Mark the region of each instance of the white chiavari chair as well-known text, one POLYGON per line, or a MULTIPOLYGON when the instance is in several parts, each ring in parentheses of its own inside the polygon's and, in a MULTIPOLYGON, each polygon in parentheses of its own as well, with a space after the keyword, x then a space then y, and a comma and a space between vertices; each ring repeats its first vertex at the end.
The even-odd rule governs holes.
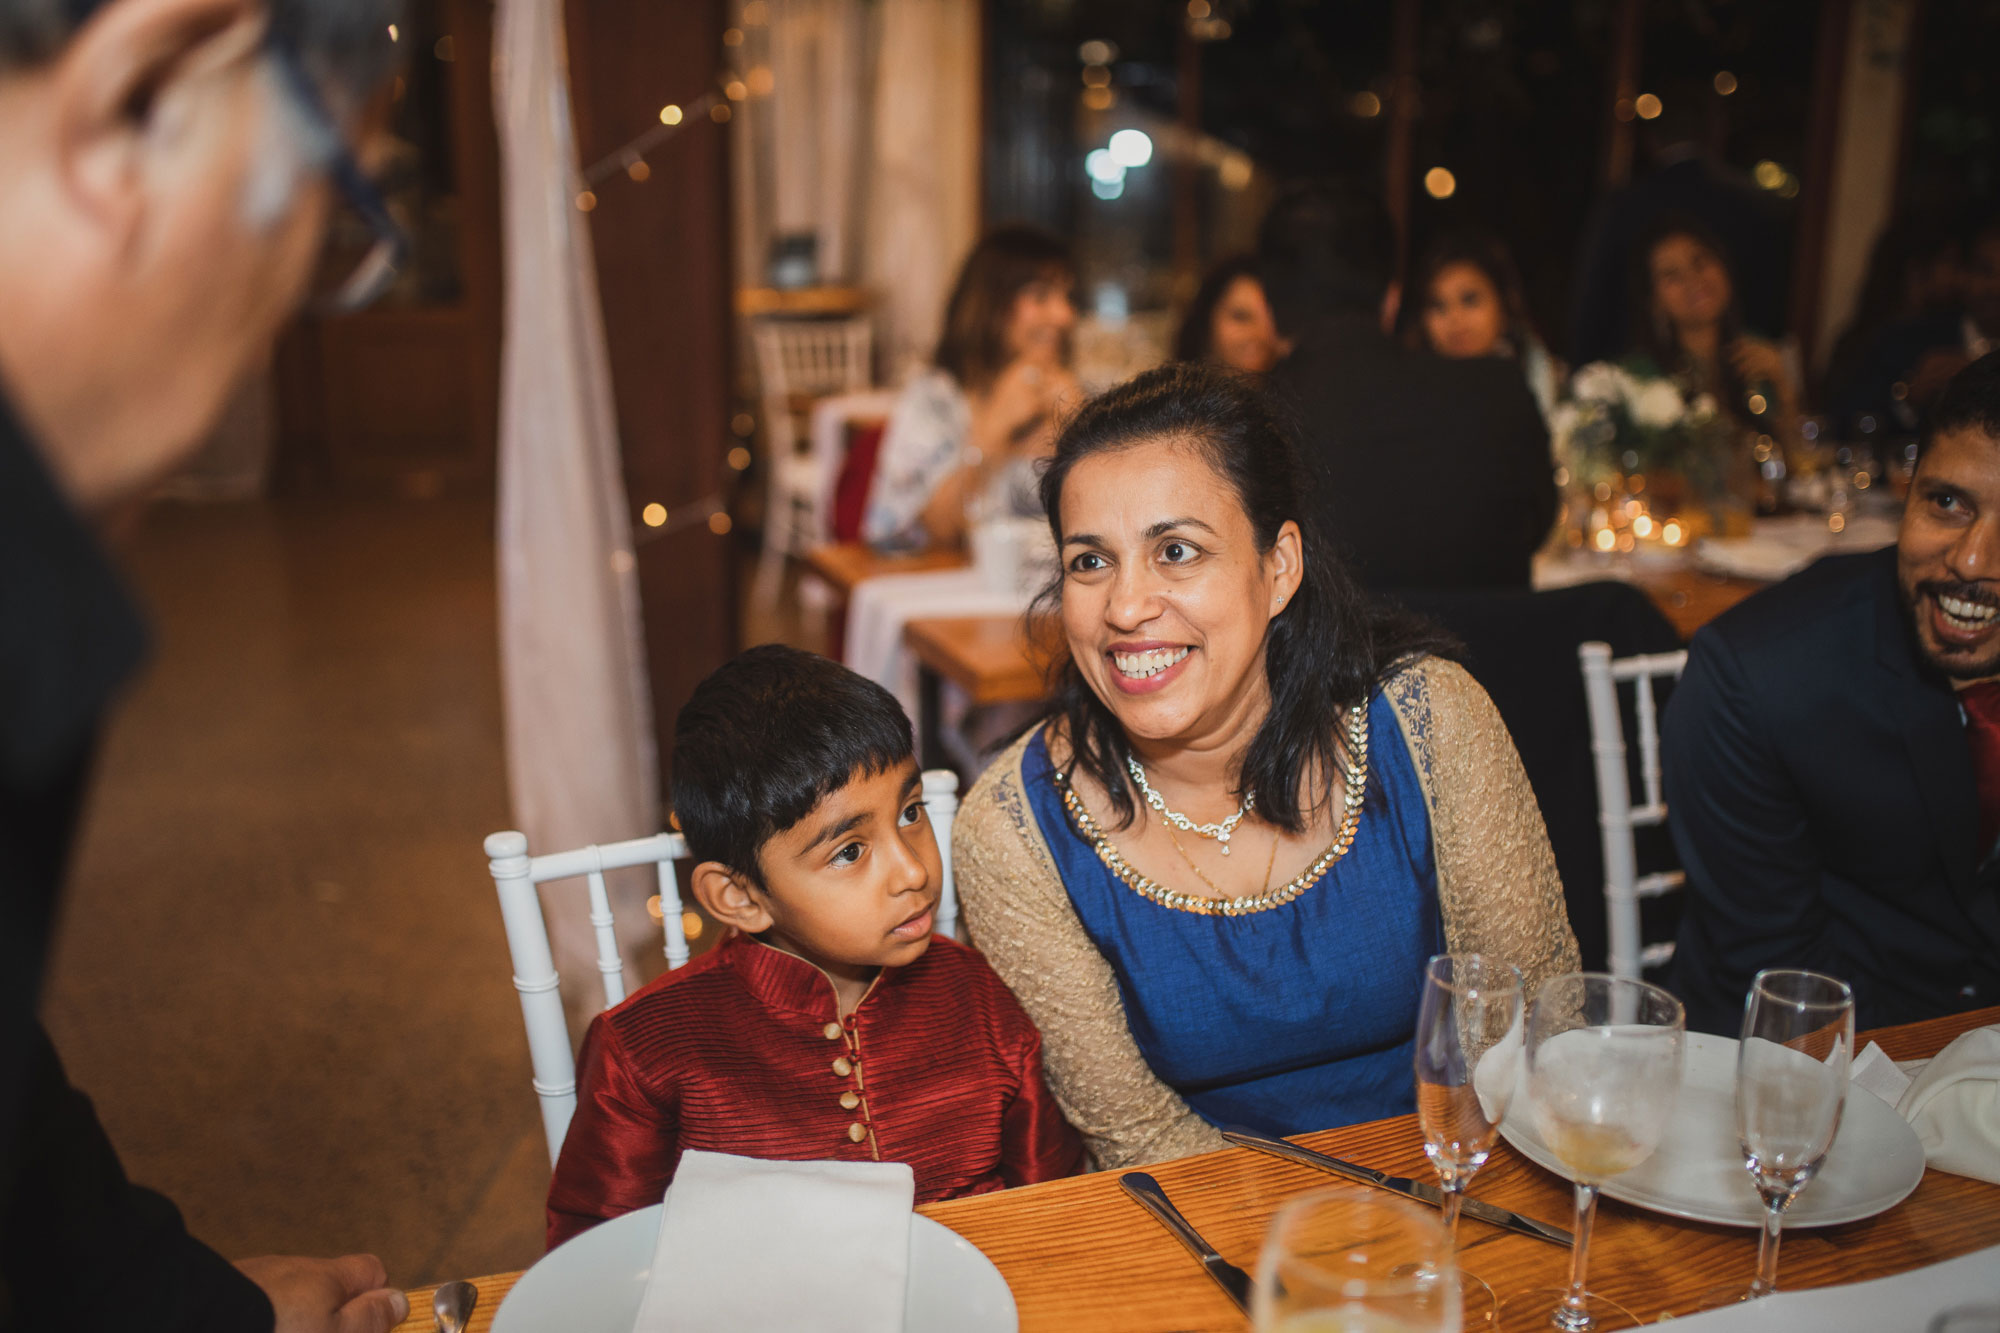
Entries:
POLYGON ((759 598, 774 598, 785 557, 802 555, 807 549, 828 539, 830 518, 827 504, 831 483, 824 461, 799 448, 798 417, 809 412, 815 400, 868 389, 872 375, 872 329, 868 318, 824 319, 765 317, 754 322, 753 337, 762 397, 769 472, 763 547, 757 578, 759 598))
POLYGON ((1667 813, 1662 791, 1655 680, 1680 678, 1688 656, 1685 651, 1613 659, 1609 644, 1587 641, 1578 648, 1586 696, 1599 805, 1608 929, 1608 970, 1615 976, 1639 979, 1643 970, 1669 962, 1674 948, 1672 941, 1644 945, 1641 940, 1640 901, 1682 889, 1685 877, 1680 870, 1638 874, 1635 829, 1664 824, 1667 813), (1644 801, 1633 803, 1618 686, 1630 681, 1634 692, 1634 714, 1644 801))
MULTIPOLYGON (((579 878, 586 880, 589 917, 595 932, 606 1009, 626 999, 624 975, 605 872, 652 865, 657 870, 664 953, 669 969, 681 967, 690 958, 675 863, 688 857, 687 843, 679 833, 660 833, 648 837, 530 857, 526 836, 516 830, 490 834, 483 843, 499 900, 530 1051, 533 1088, 538 1096, 551 1164, 555 1163, 576 1105, 576 1070, 538 885, 579 878)), ((956 937, 958 915, 950 861, 950 834, 958 804, 956 775, 945 769, 923 773, 923 799, 939 848, 944 880, 933 932, 956 937)))

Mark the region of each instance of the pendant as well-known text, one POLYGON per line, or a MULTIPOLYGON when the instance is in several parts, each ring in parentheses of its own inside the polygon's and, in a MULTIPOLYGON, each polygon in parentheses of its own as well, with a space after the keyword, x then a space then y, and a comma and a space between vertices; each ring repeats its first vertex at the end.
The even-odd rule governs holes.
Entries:
POLYGON ((1218 835, 1218 840, 1221 844, 1221 853, 1224 857, 1228 857, 1231 853, 1230 841, 1230 835, 1227 831, 1218 835))

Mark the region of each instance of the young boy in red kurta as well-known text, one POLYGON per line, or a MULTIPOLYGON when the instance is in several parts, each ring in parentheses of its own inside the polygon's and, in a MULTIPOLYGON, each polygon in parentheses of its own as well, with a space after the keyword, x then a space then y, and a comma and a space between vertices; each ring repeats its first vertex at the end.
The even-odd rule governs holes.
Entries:
POLYGON ((677 718, 672 780, 675 815, 696 862, 689 887, 709 916, 734 932, 702 957, 662 976, 592 1022, 579 1055, 579 1101, 553 1175, 547 1208, 550 1247, 601 1221, 660 1201, 686 1149, 782 1160, 889 1160, 911 1165, 919 1203, 1071 1175, 1083 1167, 1081 1145, 1043 1080, 1040 1037, 1016 999, 974 950, 930 933, 942 883, 939 852, 923 808, 908 719, 888 691, 823 657, 771 644, 744 653, 704 680, 677 718))

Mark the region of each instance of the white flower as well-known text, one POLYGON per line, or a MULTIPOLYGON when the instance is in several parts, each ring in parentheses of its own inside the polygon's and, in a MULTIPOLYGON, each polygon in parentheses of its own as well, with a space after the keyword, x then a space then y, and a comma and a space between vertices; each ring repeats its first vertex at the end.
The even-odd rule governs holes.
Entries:
POLYGON ((1666 428, 1681 421, 1685 405, 1679 390, 1668 380, 1656 380, 1644 385, 1630 401, 1630 412, 1639 425, 1652 428, 1666 428))
POLYGON ((1622 372, 1611 363, 1599 361, 1583 366, 1576 371, 1572 383, 1573 394, 1578 400, 1610 406, 1620 403, 1624 396, 1620 382, 1622 372))

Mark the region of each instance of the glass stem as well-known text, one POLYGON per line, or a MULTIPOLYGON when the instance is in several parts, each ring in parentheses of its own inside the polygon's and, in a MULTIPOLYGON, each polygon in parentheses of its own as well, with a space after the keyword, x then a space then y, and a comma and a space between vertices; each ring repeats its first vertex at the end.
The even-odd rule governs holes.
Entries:
POLYGON ((1573 1244, 1569 1287, 1562 1302, 1552 1314, 1551 1324, 1565 1333, 1582 1333, 1595 1327, 1586 1303, 1586 1278, 1591 1230, 1598 1194, 1598 1186, 1578 1181, 1574 1188, 1575 1207, 1573 1244))
POLYGON ((1749 1297, 1754 1298, 1772 1294, 1776 1291, 1776 1284, 1782 1223, 1786 1200, 1782 1196, 1766 1201, 1763 1231, 1760 1242, 1757 1275, 1749 1290, 1749 1297))
POLYGON ((1463 1200, 1464 1178, 1455 1174, 1450 1182, 1441 1182, 1440 1211, 1447 1238, 1447 1253, 1455 1255, 1457 1250, 1457 1231, 1463 1200))

